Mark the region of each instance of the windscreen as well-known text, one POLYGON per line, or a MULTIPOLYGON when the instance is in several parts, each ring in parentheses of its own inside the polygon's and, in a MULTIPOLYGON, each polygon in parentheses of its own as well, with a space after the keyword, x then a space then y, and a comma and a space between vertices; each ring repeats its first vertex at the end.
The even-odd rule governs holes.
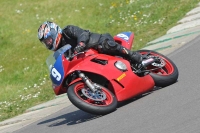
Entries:
POLYGON ((46 60, 46 63, 49 70, 49 72, 56 61, 58 57, 68 50, 71 49, 71 45, 68 44, 64 46, 59 49, 53 53, 48 56, 46 60))

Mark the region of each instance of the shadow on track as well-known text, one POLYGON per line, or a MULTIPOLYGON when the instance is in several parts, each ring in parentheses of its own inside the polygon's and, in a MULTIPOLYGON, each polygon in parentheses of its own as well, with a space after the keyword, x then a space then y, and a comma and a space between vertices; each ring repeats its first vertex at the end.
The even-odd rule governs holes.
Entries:
POLYGON ((67 114, 62 115, 57 117, 46 120, 39 123, 38 124, 38 125, 50 123, 50 124, 46 126, 51 127, 57 126, 64 125, 64 124, 69 125, 79 124, 85 122, 101 117, 101 115, 95 115, 87 113, 81 110, 76 110, 78 111, 71 112, 67 114))

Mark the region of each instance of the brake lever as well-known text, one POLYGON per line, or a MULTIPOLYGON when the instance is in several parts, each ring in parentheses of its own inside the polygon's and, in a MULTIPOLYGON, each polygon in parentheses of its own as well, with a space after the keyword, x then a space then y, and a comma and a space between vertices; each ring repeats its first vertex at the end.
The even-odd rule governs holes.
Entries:
POLYGON ((73 55, 67 58, 69 61, 73 60, 74 57, 80 54, 86 53, 84 52, 81 52, 77 53, 71 54, 73 55))

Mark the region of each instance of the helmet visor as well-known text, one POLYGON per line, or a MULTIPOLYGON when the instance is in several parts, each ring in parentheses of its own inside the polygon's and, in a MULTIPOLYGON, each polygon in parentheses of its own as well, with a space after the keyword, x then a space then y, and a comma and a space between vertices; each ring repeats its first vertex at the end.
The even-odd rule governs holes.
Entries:
POLYGON ((56 33, 55 29, 51 29, 45 36, 44 34, 44 37, 41 41, 47 48, 51 50, 53 47, 53 45, 57 36, 57 31, 56 33))
POLYGON ((42 43, 49 49, 51 49, 53 46, 53 39, 50 37, 47 38, 42 40, 42 43))

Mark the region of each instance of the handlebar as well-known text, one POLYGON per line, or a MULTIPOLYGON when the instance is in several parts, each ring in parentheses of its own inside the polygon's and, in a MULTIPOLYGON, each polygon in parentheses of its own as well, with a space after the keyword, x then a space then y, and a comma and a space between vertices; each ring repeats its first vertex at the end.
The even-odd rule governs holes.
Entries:
POLYGON ((80 52, 78 53, 73 53, 71 56, 67 57, 65 58, 70 61, 76 56, 80 54, 86 53, 84 52, 80 52))

